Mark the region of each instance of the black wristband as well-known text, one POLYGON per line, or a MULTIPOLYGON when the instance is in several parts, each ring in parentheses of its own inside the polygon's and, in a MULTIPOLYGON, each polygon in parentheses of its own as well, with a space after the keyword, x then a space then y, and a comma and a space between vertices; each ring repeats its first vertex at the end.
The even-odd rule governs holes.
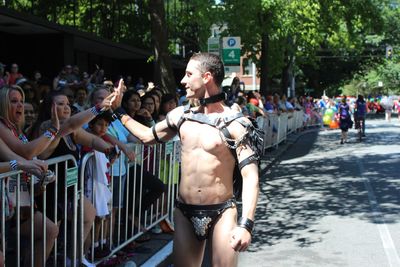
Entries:
POLYGON ((157 135, 155 127, 157 126, 154 125, 151 127, 153 135, 157 143, 163 143, 161 139, 160 141, 160 139, 157 135))
POLYGON ((236 226, 246 229, 251 235, 254 227, 254 221, 253 221, 250 219, 241 217, 238 221, 238 225, 236 226))
POLYGON ((121 121, 122 116, 127 114, 125 110, 121 107, 117 108, 115 111, 114 109, 114 114, 111 116, 115 119, 113 120, 120 119, 121 121))

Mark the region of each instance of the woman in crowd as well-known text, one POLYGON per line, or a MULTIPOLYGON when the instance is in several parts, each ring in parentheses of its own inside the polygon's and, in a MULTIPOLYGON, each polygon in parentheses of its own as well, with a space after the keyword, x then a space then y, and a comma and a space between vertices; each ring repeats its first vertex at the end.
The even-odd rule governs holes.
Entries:
POLYGON ((141 99, 139 93, 133 90, 128 90, 130 91, 125 92, 123 96, 122 102, 121 104, 125 111, 133 118, 140 113, 141 103, 141 99))
MULTIPOLYGON (((10 172, 17 170, 22 170, 29 173, 32 173, 40 177, 47 171, 47 164, 41 161, 36 160, 28 161, 19 156, 9 149, 7 145, 0 139, 0 147, 2 148, 0 151, 0 161, 9 160, 8 162, 0 162, 0 173, 10 172)), ((0 205, 7 198, 7 194, 1 193, 0 195, 0 205)), ((4 267, 4 258, 2 253, 0 250, 0 267, 4 267)), ((5 206, 7 208, 7 202, 5 206)), ((1 184, 2 179, 0 183, 1 184)), ((0 191, 1 192, 1 187, 0 191)), ((1 237, 1 232, 0 235, 1 237)))
POLYGON ((178 102, 176 97, 173 95, 168 93, 168 94, 163 95, 161 100, 159 113, 157 122, 158 121, 164 120, 167 114, 167 113, 177 107, 178 102))
MULTIPOLYGON (((141 214, 143 219, 144 212, 155 202, 155 200, 159 198, 164 191, 164 184, 157 177, 146 170, 141 168, 141 166, 137 164, 137 165, 130 168, 130 187, 126 189, 129 190, 129 197, 127 204, 128 213, 132 216, 133 204, 135 202, 135 210, 139 211, 139 206, 140 200, 138 199, 140 195, 139 190, 142 189, 141 214), (143 173, 142 187, 140 187, 140 182, 141 173, 143 173), (134 202, 134 195, 137 198, 134 202)), ((129 114, 135 118, 139 113, 144 112, 149 114, 148 109, 141 109, 141 103, 140 98, 138 93, 132 90, 125 93, 123 97, 121 105, 125 110, 129 114)), ((139 240, 144 241, 150 238, 149 234, 144 234, 139 240)), ((137 217, 134 219, 137 227, 140 228, 137 217)), ((140 229, 144 231, 146 229, 140 229)), ((147 153, 152 153, 150 152, 144 152, 147 153)), ((137 212, 136 216, 138 216, 137 212)))
MULTIPOLYGON (((87 132, 81 126, 89 120, 81 120, 77 123, 76 119, 87 113, 87 117, 91 119, 100 114, 103 107, 110 108, 109 98, 104 99, 101 103, 91 109, 77 114, 71 118, 71 110, 68 98, 62 91, 57 91, 49 95, 44 101, 39 112, 39 118, 42 123, 40 127, 40 133, 43 133, 50 123, 49 112, 50 103, 55 103, 56 107, 56 112, 59 118, 61 127, 60 134, 56 136, 54 140, 39 156, 42 159, 52 158, 69 154, 73 155, 78 162, 79 154, 77 144, 92 148, 106 154, 110 159, 118 155, 115 151, 115 147, 106 143, 102 139, 97 136, 87 132)), ((56 202, 50 200, 54 195, 55 190, 57 190, 59 200, 64 200, 64 190, 65 178, 64 168, 61 163, 58 168, 58 188, 55 188, 54 184, 49 185, 47 189, 47 194, 48 198, 47 203, 52 204, 56 202)), ((94 220, 96 211, 88 199, 84 197, 84 215, 83 222, 84 220, 83 240, 86 240, 94 220)), ((67 201, 71 201, 73 196, 70 192, 67 192, 67 201)), ((85 243, 84 253, 86 252, 90 243, 85 243)), ((53 213, 50 218, 55 218, 53 213)), ((60 220, 62 217, 55 219, 60 220)), ((62 213, 57 214, 62 216, 62 213)), ((58 205, 63 203, 57 203, 58 205)))
MULTIPOLYGON (((61 137, 80 127, 85 123, 94 118, 96 112, 100 112, 101 108, 110 108, 112 95, 100 105, 89 110, 76 115, 74 119, 66 120, 60 129, 58 115, 55 104, 50 102, 46 103, 48 110, 47 116, 52 116, 46 125, 47 128, 42 128, 42 135, 39 135, 33 140, 29 142, 22 130, 24 122, 24 92, 19 86, 12 86, 8 87, 3 87, 0 91, 0 138, 4 140, 14 152, 26 159, 31 159, 43 153, 55 139, 56 136, 61 137)), ((46 254, 47 258, 54 244, 54 240, 58 234, 58 228, 56 224, 48 219, 46 221, 46 254)), ((42 246, 38 243, 35 247, 35 266, 40 266, 44 260, 40 251, 42 246)), ((35 226, 39 229, 43 229, 42 216, 40 212, 35 212, 35 226)), ((41 231, 35 231, 35 242, 42 242, 40 238, 41 231)), ((27 228, 27 236, 29 236, 29 222, 27 228)))
MULTIPOLYGON (((0 138, 9 146, 12 151, 26 159, 32 159, 43 151, 51 142, 52 135, 50 131, 31 142, 28 141, 22 130, 24 123, 24 92, 19 86, 10 86, 8 87, 3 87, 0 91, 0 138)), ((35 252, 35 261, 34 266, 42 266, 42 264, 48 257, 52 249, 55 239, 58 235, 58 229, 57 225, 46 218, 46 259, 42 258, 43 227, 42 212, 36 211, 33 218, 34 222, 35 252)), ((21 209, 21 236, 30 239, 30 221, 29 223, 30 208, 21 209)), ((59 129, 59 123, 53 107, 53 112, 48 112, 53 115, 51 124, 54 129, 59 129)))
POLYGON ((24 105, 24 111, 25 123, 23 128, 23 132, 28 136, 30 136, 31 132, 33 126, 36 121, 37 115, 37 110, 36 105, 28 102, 25 102, 24 105))
POLYGON ((162 92, 157 90, 153 89, 150 93, 154 101, 155 106, 154 107, 154 112, 152 114, 153 119, 156 121, 157 121, 159 112, 160 112, 160 106, 161 102, 162 94, 161 95, 156 92, 162 92))
POLYGON ((151 126, 155 125, 155 121, 153 117, 155 114, 155 102, 154 98, 151 93, 146 93, 145 95, 141 97, 141 107, 140 112, 137 112, 136 117, 135 119, 148 127, 153 127, 151 126))

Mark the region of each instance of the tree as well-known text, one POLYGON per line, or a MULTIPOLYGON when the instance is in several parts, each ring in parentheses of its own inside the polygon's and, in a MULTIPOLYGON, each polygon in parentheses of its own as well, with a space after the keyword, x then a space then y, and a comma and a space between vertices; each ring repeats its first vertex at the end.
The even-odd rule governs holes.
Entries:
POLYGON ((150 9, 152 36, 153 41, 154 45, 155 75, 155 80, 156 84, 161 84, 163 88, 167 89, 170 93, 175 94, 176 90, 176 85, 172 69, 171 60, 168 49, 168 42, 166 29, 165 14, 164 5, 163 0, 150 0, 149 3, 150 9))
MULTIPOLYGON (((374 25, 379 25, 380 15, 379 2, 372 0, 367 1, 357 0, 352 1, 334 0, 307 1, 303 0, 294 1, 280 0, 251 0, 247 1, 233 0, 226 0, 223 4, 225 8, 223 18, 229 25, 227 34, 241 35, 243 46, 243 53, 251 56, 254 60, 261 58, 258 65, 261 78, 261 91, 265 93, 272 91, 272 77, 278 77, 282 85, 281 90, 286 88, 285 83, 288 70, 294 70, 294 57, 298 67, 308 66, 318 71, 321 65, 321 56, 349 55, 353 53, 357 55, 361 55, 363 35, 372 30, 374 25)), ((316 75, 310 75, 308 83, 321 84, 314 79, 321 78, 316 75)))

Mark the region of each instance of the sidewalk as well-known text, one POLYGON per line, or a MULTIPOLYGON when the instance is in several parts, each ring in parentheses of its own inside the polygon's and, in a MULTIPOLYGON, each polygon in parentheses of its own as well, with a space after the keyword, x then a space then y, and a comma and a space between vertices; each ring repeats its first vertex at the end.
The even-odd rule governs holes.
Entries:
MULTIPOLYGON (((164 267, 171 266, 172 262, 172 256, 173 234, 152 234, 151 240, 140 245, 129 262, 118 266, 136 266, 131 263, 134 262, 137 266, 148 267, 155 267, 153 266, 164 267)), ((297 142, 298 139, 302 136, 308 133, 320 130, 322 128, 314 127, 289 135, 286 140, 274 148, 268 149, 265 154, 261 159, 260 164, 260 177, 264 176, 290 147, 297 142)), ((203 267, 208 266, 207 263, 203 263, 203 267)))

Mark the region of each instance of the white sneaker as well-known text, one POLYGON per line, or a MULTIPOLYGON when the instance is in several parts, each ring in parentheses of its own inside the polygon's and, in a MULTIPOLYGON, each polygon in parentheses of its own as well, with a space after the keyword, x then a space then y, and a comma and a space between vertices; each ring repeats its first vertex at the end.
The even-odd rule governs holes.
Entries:
POLYGON ((151 230, 152 233, 157 234, 161 234, 162 232, 162 230, 159 224, 158 224, 154 226, 151 230))
POLYGON ((82 264, 87 267, 96 267, 96 265, 90 262, 84 257, 82 259, 82 264))

